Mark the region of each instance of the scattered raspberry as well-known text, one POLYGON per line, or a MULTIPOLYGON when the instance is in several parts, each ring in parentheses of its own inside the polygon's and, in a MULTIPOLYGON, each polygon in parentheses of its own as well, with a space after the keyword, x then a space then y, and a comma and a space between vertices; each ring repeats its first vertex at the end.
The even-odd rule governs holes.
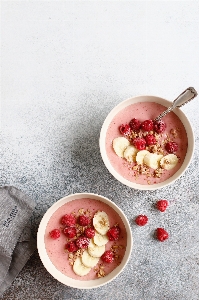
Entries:
POLYGON ((142 122, 141 126, 142 130, 147 131, 152 131, 154 126, 153 123, 153 121, 151 120, 144 120, 146 121, 142 122))
POLYGON ((86 237, 80 237, 76 240, 76 244, 78 248, 82 249, 86 249, 88 246, 90 242, 90 239, 86 237))
POLYGON ((130 123, 129 124, 131 129, 134 131, 138 131, 140 129, 141 123, 138 119, 134 118, 130 121, 130 123))
POLYGON ((68 242, 65 246, 65 249, 69 251, 70 252, 74 252, 78 250, 78 248, 74 241, 72 241, 68 242))
POLYGON ((76 235, 77 231, 75 227, 66 227, 63 229, 63 233, 69 238, 74 238, 76 235))
POLYGON ((159 200, 156 204, 157 209, 161 211, 162 212, 164 212, 166 209, 168 205, 168 201, 166 200, 159 200))
POLYGON ((136 224, 140 226, 145 226, 143 225, 147 224, 148 220, 148 217, 145 215, 138 215, 135 220, 136 224))
POLYGON ((161 121, 155 121, 154 124, 154 129, 157 133, 161 133, 165 131, 166 127, 166 125, 164 121, 160 120, 161 121))
POLYGON ((95 235, 95 230, 93 228, 89 227, 85 229, 84 233, 87 238, 93 238, 95 235))
POLYGON ((178 144, 174 142, 168 142, 165 146, 165 148, 168 153, 172 153, 177 152, 178 148, 178 144))
POLYGON ((103 255, 102 254, 101 259, 104 261, 102 262, 111 263, 114 261, 114 256, 112 251, 110 250, 106 250, 108 251, 105 251, 103 255))
POLYGON ((79 216, 79 224, 82 226, 88 226, 90 222, 90 218, 84 215, 80 215, 82 216, 79 216))
POLYGON ((124 125, 123 123, 120 127, 119 125, 119 130, 121 133, 121 134, 125 135, 129 135, 131 133, 131 129, 129 125, 127 124, 124 125))
POLYGON ((75 217, 74 216, 70 214, 70 215, 67 214, 65 215, 61 218, 61 224, 64 225, 71 227, 71 226, 75 225, 76 221, 75 217))
POLYGON ((167 231, 165 229, 161 228, 157 228, 156 232, 157 238, 158 240, 162 242, 166 240, 167 238, 168 240, 169 235, 167 231))
POLYGON ((107 233, 108 238, 110 241, 114 241, 119 239, 120 229, 118 226, 113 226, 115 227, 110 228, 107 233))
POLYGON ((144 150, 146 147, 146 143, 145 139, 141 138, 135 138, 133 141, 133 145, 139 150, 144 150))
POLYGON ((50 233, 49 232, 50 236, 52 239, 56 239, 60 237, 60 230, 58 229, 53 229, 50 233))
POLYGON ((145 138, 146 142, 148 146, 151 145, 155 145, 157 143, 156 139, 154 135, 148 134, 150 135, 146 135, 145 138))

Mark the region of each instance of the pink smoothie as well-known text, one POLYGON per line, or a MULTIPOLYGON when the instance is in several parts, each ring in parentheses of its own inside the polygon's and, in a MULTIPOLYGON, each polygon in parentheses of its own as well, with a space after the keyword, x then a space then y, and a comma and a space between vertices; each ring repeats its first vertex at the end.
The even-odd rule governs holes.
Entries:
POLYGON ((121 111, 114 117, 109 126, 107 131, 106 138, 106 148, 107 154, 111 164, 118 173, 126 179, 132 182, 140 184, 153 184, 162 182, 174 175, 178 171, 182 164, 186 155, 188 143, 187 135, 184 126, 176 114, 172 112, 166 115, 163 119, 166 124, 166 130, 162 134, 162 139, 166 138, 167 134, 170 139, 178 144, 178 150, 175 154, 178 156, 179 160, 177 165, 173 169, 169 170, 164 170, 160 178, 152 177, 148 178, 144 175, 140 175, 136 178, 133 171, 129 170, 129 166, 126 160, 117 156, 114 151, 112 145, 113 139, 122 135, 119 131, 119 125, 128 123, 134 118, 135 118, 141 121, 152 119, 152 120, 165 110, 166 110, 166 107, 160 104, 153 102, 140 102, 128 106, 121 111), (177 135, 175 138, 171 133, 172 128, 177 131, 177 135))
POLYGON ((75 274, 68 260, 68 252, 65 251, 64 247, 68 240, 66 236, 62 232, 60 238, 54 240, 50 237, 49 232, 57 227, 58 229, 63 228, 60 222, 62 216, 66 214, 77 213, 80 209, 89 210, 93 218, 93 216, 98 210, 106 212, 109 218, 110 226, 111 227, 118 223, 121 230, 120 236, 118 241, 114 242, 109 241, 106 245, 106 250, 109 250, 113 244, 121 246, 118 253, 121 258, 111 263, 104 263, 100 260, 98 264, 103 263, 105 273, 108 274, 116 268, 121 261, 125 253, 127 242, 127 235, 125 227, 120 217, 113 208, 101 201, 88 198, 84 198, 71 201, 58 208, 55 212, 51 217, 47 225, 44 238, 46 250, 50 259, 56 268, 61 272, 69 277, 80 280, 90 280, 97 279, 97 275, 93 267, 87 275, 81 277, 75 274))

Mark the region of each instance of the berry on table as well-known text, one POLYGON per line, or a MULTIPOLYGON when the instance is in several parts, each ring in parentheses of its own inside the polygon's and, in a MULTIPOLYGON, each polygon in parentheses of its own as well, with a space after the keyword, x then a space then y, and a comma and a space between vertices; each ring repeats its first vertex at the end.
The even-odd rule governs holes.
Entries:
POLYGON ((95 230, 93 228, 89 227, 85 229, 84 233, 87 238, 93 238, 95 235, 95 230))
POLYGON ((146 147, 146 140, 143 138, 136 138, 133 140, 133 144, 135 147, 136 148, 139 150, 144 150, 146 147))
POLYGON ((140 129, 141 123, 138 119, 134 118, 129 122, 129 124, 130 128, 134 131, 138 131, 140 129))
POLYGON ((123 124, 119 126, 119 130, 121 134, 125 135, 129 135, 131 133, 131 129, 129 125, 127 124, 123 125, 125 124, 123 124))
POLYGON ((108 263, 112 263, 114 260, 114 256, 112 251, 110 250, 106 250, 108 251, 105 251, 103 255, 101 257, 102 261, 108 263))
POLYGON ((168 204, 169 204, 167 200, 160 200, 158 201, 157 201, 156 205, 157 209, 161 211, 162 212, 164 212, 168 206, 168 204))
POLYGON ((80 237, 76 240, 76 244, 78 248, 82 249, 86 249, 88 246, 90 242, 90 239, 86 237, 80 237))
POLYGON ((166 125, 164 121, 160 120, 161 121, 155 121, 154 124, 154 129, 156 132, 157 133, 161 133, 165 131, 166 127, 166 125))
POLYGON ((148 221, 148 217, 145 215, 138 215, 135 220, 136 224, 140 226, 142 226, 146 225, 148 221))
POLYGON ((120 228, 118 226, 114 226, 108 230, 107 235, 109 240, 111 241, 115 241, 119 239, 120 232, 120 228))
POLYGON ((166 240, 167 238, 168 240, 169 235, 167 231, 163 228, 157 228, 156 231, 156 235, 158 240, 162 242, 166 240))
POLYGON ((144 121, 143 121, 141 125, 141 129, 144 131, 152 131, 154 127, 153 121, 151 120, 146 120, 144 121))
POLYGON ((69 238, 74 238, 76 235, 77 231, 75 227, 66 227, 63 229, 63 233, 69 238))
POLYGON ((178 144, 174 142, 168 142, 167 144, 166 142, 165 148, 168 153, 172 153, 177 152, 178 148, 178 144))
POLYGON ((60 237, 60 230, 58 229, 53 229, 53 230, 49 232, 51 233, 49 233, 51 238, 54 239, 56 239, 60 237))
POLYGON ((155 136, 151 134, 149 134, 145 136, 146 143, 148 146, 151 145, 155 145, 157 142, 155 136))
POLYGON ((89 217, 84 215, 80 215, 79 218, 79 224, 82 226, 88 226, 90 222, 90 218, 89 217))
POLYGON ((71 226, 75 225, 76 221, 76 218, 71 214, 68 214, 64 215, 61 219, 61 224, 67 226, 71 227, 71 226))
POLYGON ((70 252, 74 252, 78 250, 78 248, 74 241, 72 241, 68 242, 65 246, 65 249, 69 251, 70 252))

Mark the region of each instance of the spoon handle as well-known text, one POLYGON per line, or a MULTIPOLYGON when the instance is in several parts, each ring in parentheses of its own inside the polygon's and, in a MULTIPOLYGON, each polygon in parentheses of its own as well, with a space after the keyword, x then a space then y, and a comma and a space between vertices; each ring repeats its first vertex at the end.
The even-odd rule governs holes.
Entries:
POLYGON ((153 120, 155 121, 159 121, 162 118, 167 114, 172 111, 177 107, 181 107, 190 101, 197 96, 197 92, 193 87, 189 87, 178 96, 173 102, 171 106, 157 117, 153 120))

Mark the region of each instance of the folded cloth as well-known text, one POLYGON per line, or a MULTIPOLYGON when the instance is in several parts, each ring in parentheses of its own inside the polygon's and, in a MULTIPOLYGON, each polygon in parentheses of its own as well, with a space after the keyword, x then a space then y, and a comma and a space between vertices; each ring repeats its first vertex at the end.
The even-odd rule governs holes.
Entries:
POLYGON ((29 197, 22 192, 16 188, 11 186, 8 186, 0 188, 0 296, 9 287, 23 267, 36 248, 36 240, 32 236, 31 231, 30 220, 35 204, 29 197))

